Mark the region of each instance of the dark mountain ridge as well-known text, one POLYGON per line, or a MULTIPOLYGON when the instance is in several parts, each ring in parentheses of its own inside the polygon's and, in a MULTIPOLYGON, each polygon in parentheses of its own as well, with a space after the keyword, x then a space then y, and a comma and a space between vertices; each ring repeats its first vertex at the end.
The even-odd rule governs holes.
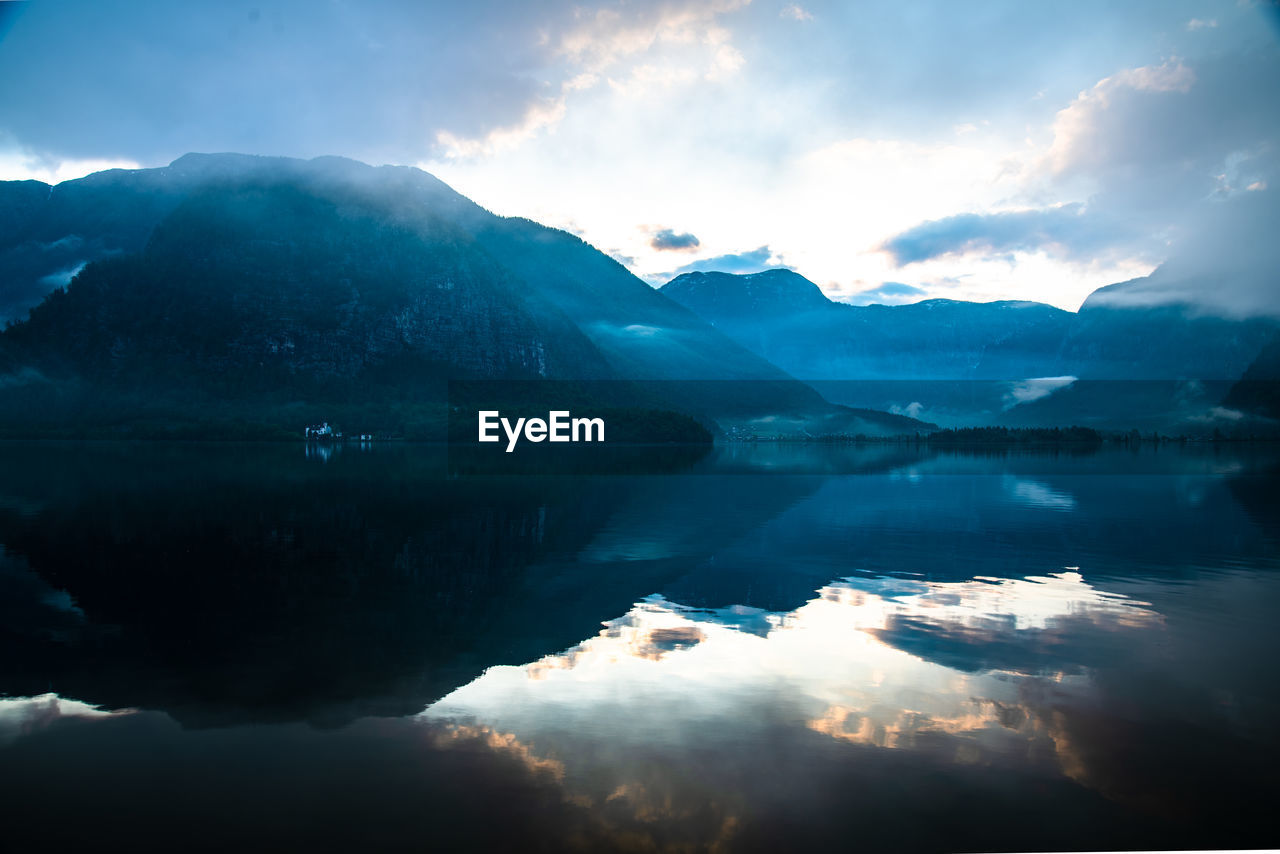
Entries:
POLYGON ((308 161, 238 155, 186 155, 167 168, 106 171, 48 189, 0 184, 0 208, 15 226, 0 251, 0 285, 10 297, 40 283, 22 271, 67 258, 50 256, 52 245, 85 267, 0 336, 0 393, 7 399, 8 426, 41 433, 42 425, 90 418, 91 423, 184 420, 200 412, 294 427, 310 418, 345 416, 393 433, 422 433, 424 420, 443 420, 441 406, 449 379, 618 381, 615 403, 676 408, 711 420, 730 410, 738 417, 785 414, 877 432, 918 429, 928 425, 878 413, 855 413, 829 404, 815 392, 723 335, 578 238, 523 219, 494 216, 425 172, 407 167, 376 167, 332 156, 308 161), (681 390, 661 383, 695 380, 745 381, 681 390), (662 387, 630 395, 623 383, 650 380, 662 387))

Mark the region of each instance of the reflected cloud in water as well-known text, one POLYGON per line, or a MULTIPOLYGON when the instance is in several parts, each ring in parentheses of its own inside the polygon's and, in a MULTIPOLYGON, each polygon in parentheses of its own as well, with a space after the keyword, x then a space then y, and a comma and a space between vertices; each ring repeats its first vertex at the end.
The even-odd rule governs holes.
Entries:
POLYGON ((429 844, 445 850, 519 850, 536 841, 553 850, 840 850, 853 840, 868 850, 1054 850, 1250 846, 1273 842, 1274 769, 1280 758, 1277 610, 1280 602, 1275 464, 1226 448, 1103 453, 935 453, 913 446, 726 446, 681 476, 448 477, 443 448, 348 444, 321 465, 294 446, 103 445, 0 448, 0 696, 0 797, 25 807, 0 837, 15 847, 147 836, 160 851, 183 847, 193 827, 223 850, 246 838, 342 850, 429 844), (1247 471, 1223 480, 1214 470, 1244 461, 1247 471))
MULTIPOLYGON (((526 665, 496 667, 424 710, 420 720, 443 725, 461 740, 487 742, 503 752, 517 751, 539 767, 554 768, 569 800, 602 804, 630 798, 638 816, 662 804, 685 803, 688 767, 663 760, 688 751, 724 759, 729 751, 746 747, 765 765, 817 733, 835 750, 844 745, 912 752, 944 764, 1042 765, 1041 772, 1086 782, 1090 777, 1059 723, 1064 705, 1086 705, 1095 688, 1090 673, 1062 651, 1108 646, 1160 630, 1164 620, 1146 603, 1097 589, 1070 569, 1050 576, 946 583, 898 578, 851 578, 826 585, 807 604, 783 614, 750 608, 696 609, 651 595, 578 646, 526 665), (924 639, 935 638, 944 654, 931 657, 924 639), (1022 648, 1019 657, 999 654, 1007 644, 1022 648)), ((720 803, 721 828, 737 826, 734 811, 720 803)))
POLYGON ((1076 499, 1069 493, 1035 480, 1005 476, 1004 487, 1016 502, 1027 506, 1060 511, 1071 511, 1076 509, 1076 499))
POLYGON ((0 747, 7 746, 21 738, 54 725, 60 721, 68 719, 96 719, 116 717, 133 714, 133 710, 108 710, 76 700, 61 697, 52 693, 32 697, 0 698, 0 747))

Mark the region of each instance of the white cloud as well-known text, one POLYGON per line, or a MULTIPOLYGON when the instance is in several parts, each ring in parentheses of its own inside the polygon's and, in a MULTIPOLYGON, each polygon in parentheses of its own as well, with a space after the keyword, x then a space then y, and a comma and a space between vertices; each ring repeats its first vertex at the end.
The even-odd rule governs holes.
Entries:
POLYGON ((730 44, 721 44, 716 47, 711 65, 705 75, 708 80, 716 81, 725 79, 737 72, 745 63, 745 59, 741 53, 730 44))
POLYGON ((612 91, 621 96, 634 99, 659 95, 671 88, 688 85, 696 81, 699 76, 698 71, 691 67, 677 67, 644 63, 632 67, 626 76, 608 77, 608 83, 612 91))
POLYGON ((813 20, 813 15, 807 10, 795 3, 791 3, 784 7, 780 13, 780 17, 788 18, 801 22, 813 20))
POLYGON ((915 401, 905 406, 891 405, 889 411, 893 414, 902 415, 913 418, 919 418, 924 410, 924 406, 921 402, 915 401))
POLYGON ((673 87, 689 85, 701 79, 720 82, 737 73, 746 62, 742 53, 732 44, 730 31, 717 23, 720 16, 745 7, 750 0, 716 0, 710 3, 690 2, 656 7, 576 9, 572 25, 556 38, 544 28, 537 32, 536 41, 547 48, 571 73, 556 95, 530 104, 520 121, 471 138, 445 129, 436 133, 436 141, 450 159, 490 156, 512 150, 562 123, 568 111, 571 97, 592 89, 603 79, 613 94, 629 98, 649 97, 673 87))
MULTIPOLYGON (((548 42, 607 84, 574 96, 552 142, 543 132, 485 168, 435 170, 488 207, 557 224, 572 218, 583 225, 583 238, 627 257, 630 269, 648 279, 671 269, 670 258, 652 249, 637 224, 678 221, 701 241, 689 263, 740 254, 744 247, 766 246, 834 296, 854 296, 889 281, 919 289, 921 297, 1040 300, 1073 311, 1097 287, 1149 275, 1200 217, 1217 215, 1194 207, 1209 196, 1266 197, 1276 133, 1257 84, 1270 70, 1248 55, 1207 58, 1181 51, 1172 58, 1079 72, 1070 88, 1038 77, 1028 81, 1016 123, 972 107, 925 132, 879 132, 875 110, 843 123, 832 109, 830 86, 781 86, 759 35, 748 40, 750 23, 778 28, 778 7, 763 9, 753 18, 707 17, 681 5, 672 13, 584 15, 572 40, 550 31, 548 42), (992 246, 915 262, 905 271, 877 249, 886 239, 929 221, 957 215, 1050 211, 1063 208, 1081 211, 1080 236, 1068 232, 1056 243, 992 246)), ((1181 33, 1184 17, 1163 24, 1181 33)))
POLYGON ((95 719, 133 714, 131 709, 111 711, 73 699, 63 698, 51 693, 29 697, 0 697, 0 746, 7 746, 24 737, 69 718, 95 719))
POLYGON ((1187 22, 1186 27, 1187 31, 1192 32, 1203 29, 1218 28, 1218 21, 1215 19, 1203 19, 1193 18, 1187 22))
POLYGON ((1053 141, 1045 156, 1045 162, 1051 172, 1057 174, 1101 160, 1108 152, 1097 149, 1100 130, 1118 97, 1128 92, 1169 93, 1187 93, 1197 80, 1194 71, 1178 61, 1172 60, 1159 65, 1126 69, 1101 80, 1090 89, 1080 93, 1069 106, 1058 112, 1052 127, 1053 141))
POLYGON ((36 180, 51 184, 74 179, 99 171, 116 168, 135 169, 140 165, 136 161, 121 159, 59 159, 47 156, 37 156, 12 147, 9 151, 0 151, 0 178, 7 180, 36 180))
POLYGON ((449 158, 462 158, 492 155, 512 150, 544 130, 555 127, 565 116, 567 95, 563 93, 557 97, 531 105, 518 123, 510 126, 497 128, 477 138, 465 138, 446 131, 438 131, 435 140, 449 158))
POLYGON ((627 59, 666 45, 692 45, 700 42, 715 47, 725 42, 728 33, 716 23, 719 16, 736 11, 748 5, 749 0, 714 0, 708 3, 691 2, 657 7, 650 15, 646 9, 625 15, 616 8, 597 9, 593 15, 582 9, 577 10, 577 23, 560 38, 555 53, 587 71, 601 73, 627 59))
POLYGON ((1051 395, 1055 392, 1068 387, 1076 382, 1077 377, 1071 376, 1059 376, 1028 379, 1012 384, 1004 396, 1005 408, 1007 410, 1019 405, 1041 399, 1051 395))

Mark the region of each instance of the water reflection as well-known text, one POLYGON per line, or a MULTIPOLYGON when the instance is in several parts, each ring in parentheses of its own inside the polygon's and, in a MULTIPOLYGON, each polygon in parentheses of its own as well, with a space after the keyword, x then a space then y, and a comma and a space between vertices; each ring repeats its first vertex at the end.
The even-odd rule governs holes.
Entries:
POLYGON ((1005 486, 1014 499, 1032 507, 1068 512, 1076 509, 1076 500, 1071 494, 1054 488, 1040 481, 1025 478, 1005 477, 1005 486))
MULTIPOLYGON (((605 755, 612 774, 634 761, 643 764, 655 742, 678 745, 694 741, 691 731, 712 720, 732 731, 744 717, 789 718, 810 730, 846 742, 944 755, 948 761, 991 762, 1000 754, 1051 757, 1059 755, 1051 720, 1042 702, 1045 691, 1076 701, 1095 690, 1078 654, 1064 657, 1062 649, 1093 650, 1095 658, 1138 638, 1151 643, 1164 621, 1148 604, 1093 588, 1078 572, 1066 571, 1048 577, 944 583, 880 578, 853 578, 826 585, 805 605, 784 614, 739 607, 713 610, 686 607, 657 596, 649 597, 578 646, 521 667, 495 667, 425 710, 423 718, 501 734, 501 744, 539 745, 543 760, 594 765, 605 755), (630 744, 641 755, 619 758, 619 743, 630 744)), ((574 776, 589 780, 606 769, 577 767, 574 776)))
POLYGON ((58 722, 70 719, 92 720, 130 714, 133 710, 105 710, 98 706, 48 693, 32 697, 0 697, 0 748, 10 744, 21 738, 47 728, 58 722))
POLYGON ((152 848, 189 847, 190 827, 211 828, 208 846, 249 838, 351 849, 432 843, 446 849, 661 850, 800 850, 844 847, 851 839, 872 850, 1019 850, 1246 845, 1272 842, 1280 692, 1272 671, 1279 652, 1280 555, 1275 462, 1215 452, 1103 456, 933 454, 918 448, 728 447, 681 466, 679 475, 452 477, 438 450, 376 444, 316 463, 294 446, 0 446, 0 698, 0 804, 24 803, 0 839, 28 843, 149 837, 152 848))
MULTIPOLYGON (((1187 832, 1225 807, 1248 816, 1258 804, 1266 772, 1241 739, 1242 719, 1225 704, 1191 726, 1182 709, 1163 708, 1159 690, 1148 696, 1116 690, 1115 678, 1145 680, 1150 688, 1181 675, 1176 657, 1155 653, 1171 644, 1166 617, 1144 600, 1098 588, 1073 567, 1048 576, 944 582, 905 578, 853 577, 824 585, 807 603, 787 613, 740 607, 695 609, 651 595, 578 646, 525 665, 496 667, 432 705, 420 715, 438 746, 486 744, 550 775, 566 803, 584 805, 624 826, 683 846, 766 848, 761 838, 742 838, 745 828, 773 827, 795 788, 811 792, 813 779, 852 786, 839 797, 855 824, 892 847, 958 847, 954 836, 931 837, 937 828, 889 829, 868 805, 885 801, 884 786, 912 800, 933 789, 975 786, 989 802, 972 816, 992 820, 993 802, 1013 806, 1019 785, 1054 793, 1105 827, 1117 809, 1132 809, 1147 820, 1183 820, 1187 832), (1194 764, 1171 759, 1191 737, 1202 745, 1194 764)), ((964 831, 963 837, 978 847, 1024 833, 1025 802, 1021 818, 964 831)), ((846 821, 826 816, 806 830, 825 840, 846 821)), ((1081 831, 1053 828, 1055 845, 1081 831)))
POLYGON ((308 460, 315 460, 321 462, 327 462, 333 457, 335 453, 341 449, 341 446, 330 442, 323 443, 308 441, 305 445, 305 455, 308 460))

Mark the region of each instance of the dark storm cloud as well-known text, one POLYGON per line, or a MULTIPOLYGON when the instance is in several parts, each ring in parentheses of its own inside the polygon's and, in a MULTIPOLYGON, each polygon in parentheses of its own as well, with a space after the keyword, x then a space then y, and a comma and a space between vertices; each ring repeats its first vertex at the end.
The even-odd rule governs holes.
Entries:
POLYGON ((668 227, 653 232, 649 244, 653 249, 661 251, 690 251, 696 249, 700 246, 700 242, 696 236, 690 233, 678 233, 668 227))

